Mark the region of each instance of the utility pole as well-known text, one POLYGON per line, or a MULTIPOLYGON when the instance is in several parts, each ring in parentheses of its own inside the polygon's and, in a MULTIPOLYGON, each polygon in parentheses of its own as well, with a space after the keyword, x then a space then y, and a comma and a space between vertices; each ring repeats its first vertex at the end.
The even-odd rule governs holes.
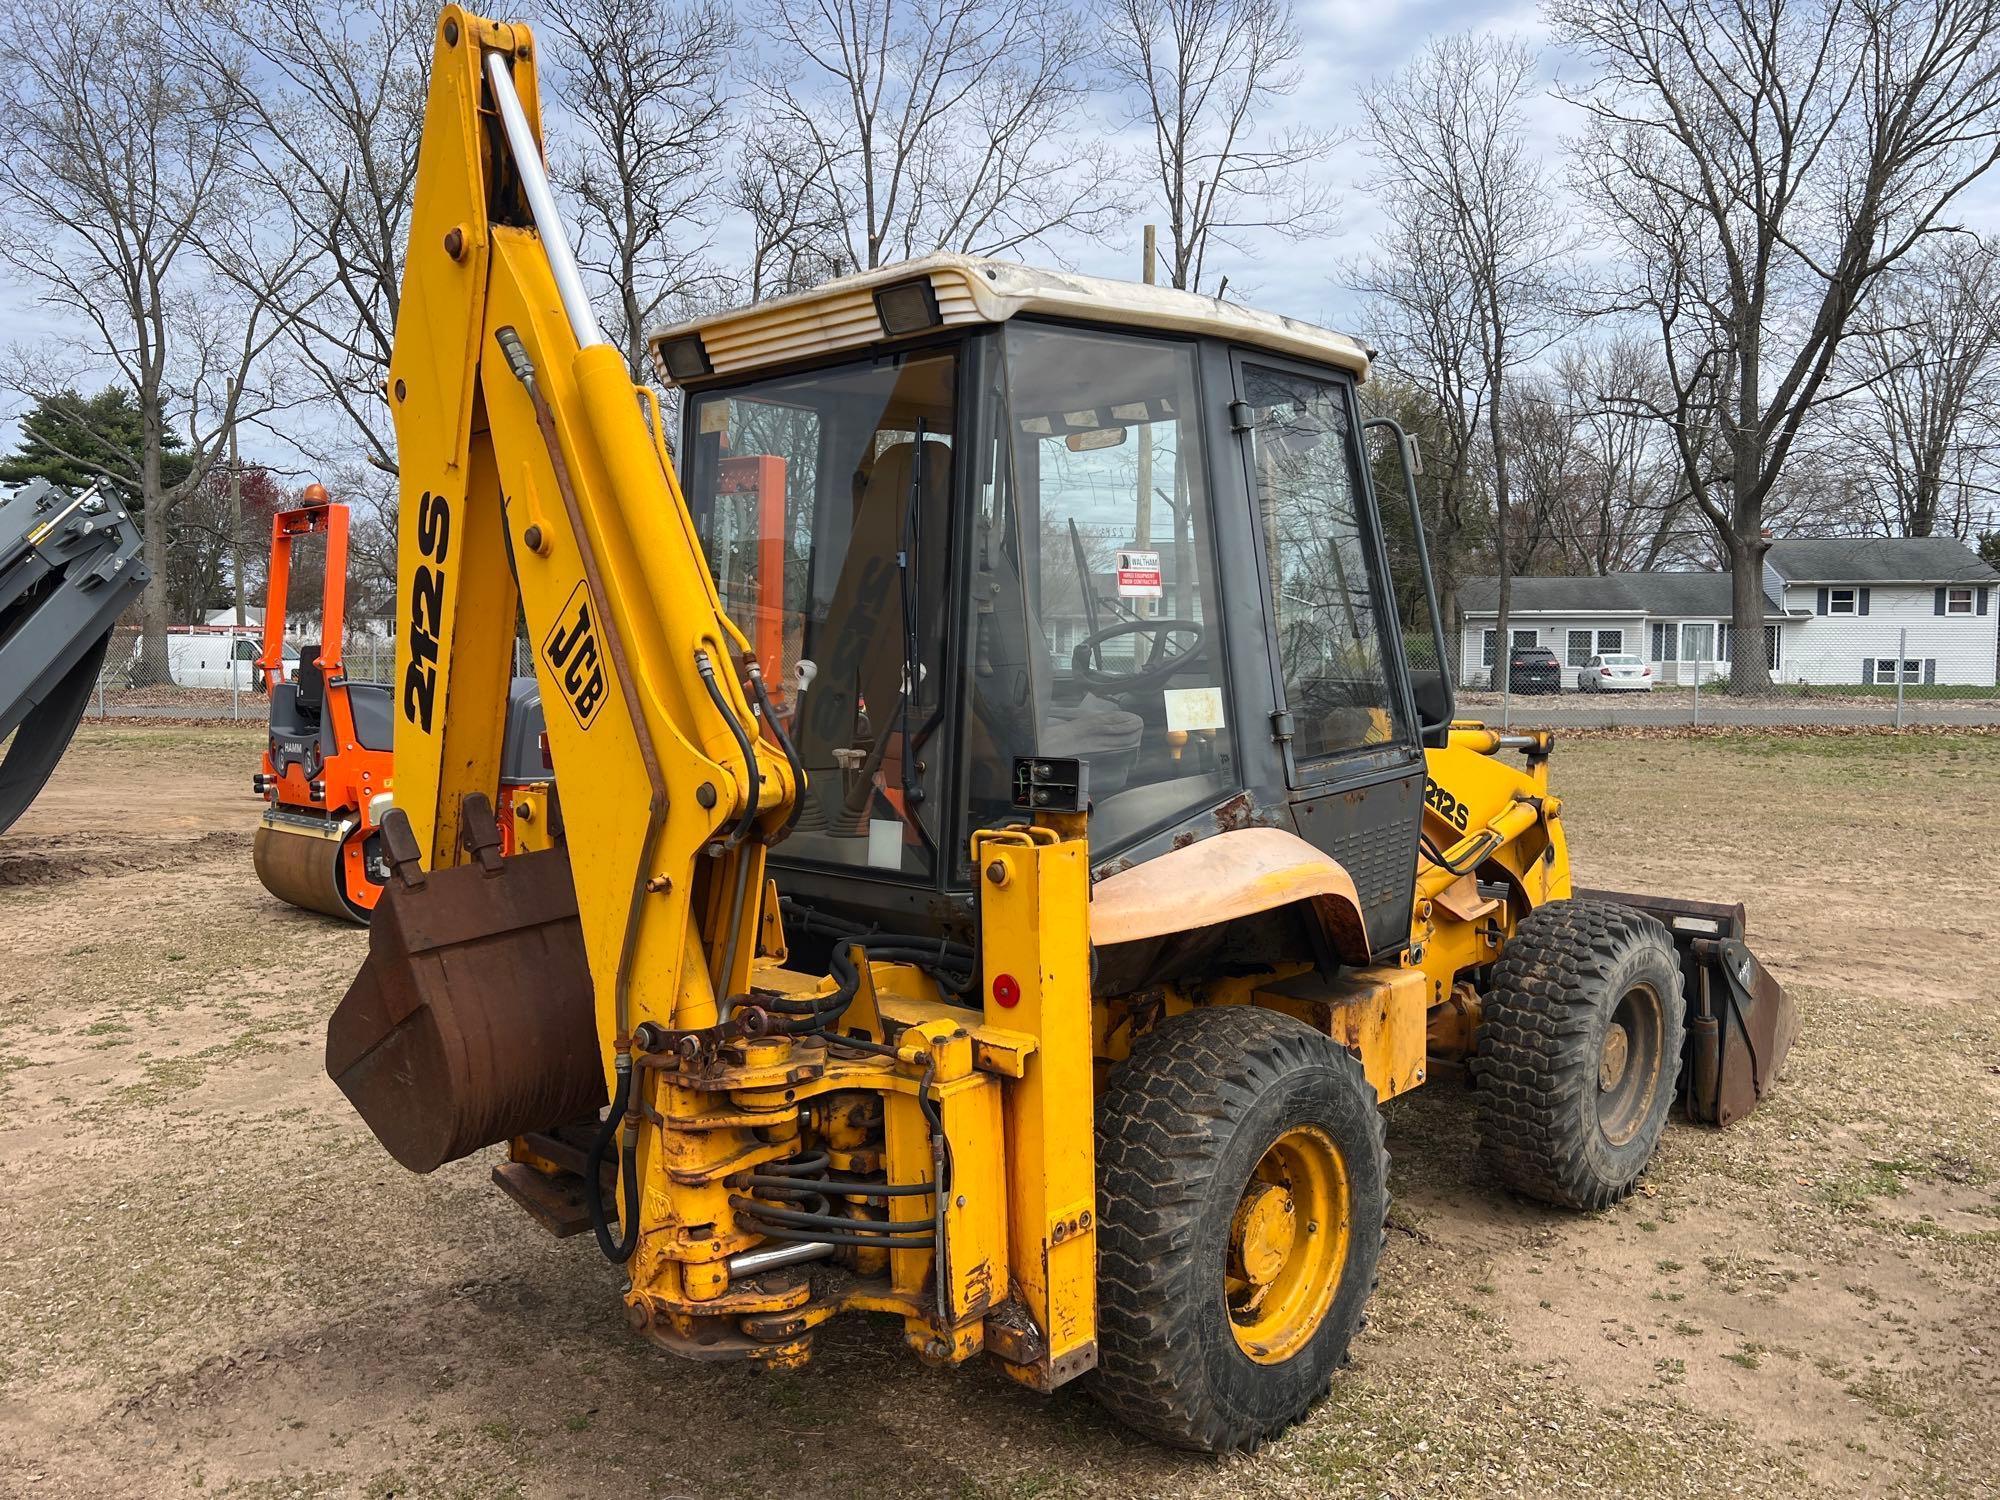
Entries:
MULTIPOLYGON (((1151 543, 1151 517, 1153 474, 1153 458, 1150 421, 1141 424, 1137 457, 1138 488, 1135 545, 1146 549, 1151 543)), ((1146 224, 1143 231, 1142 280, 1147 285, 1155 284, 1156 244, 1156 225, 1146 224)))
POLYGON ((240 468, 236 424, 233 418, 236 405, 236 388, 233 380, 229 386, 228 402, 232 418, 229 428, 229 494, 231 521, 231 547, 236 626, 241 630, 247 623, 242 541, 243 521, 240 468))

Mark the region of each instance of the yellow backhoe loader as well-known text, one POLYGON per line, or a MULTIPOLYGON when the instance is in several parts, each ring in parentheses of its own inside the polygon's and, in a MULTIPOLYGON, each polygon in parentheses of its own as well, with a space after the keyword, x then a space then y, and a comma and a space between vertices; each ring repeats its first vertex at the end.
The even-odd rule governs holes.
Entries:
POLYGON ((447 7, 439 21, 391 383, 403 482, 395 799, 368 961, 328 1026, 328 1070, 392 1155, 417 1172, 505 1141, 495 1181, 547 1229, 593 1236, 623 1272, 632 1327, 680 1356, 795 1367, 823 1322, 853 1308, 895 1314, 919 1357, 946 1366, 984 1355, 1040 1391, 1088 1375, 1108 1409, 1157 1441, 1216 1452, 1259 1444, 1302 1416, 1344 1362, 1375 1280, 1388 1205, 1381 1102, 1446 1075, 1472 1091, 1495 1184, 1584 1209, 1616 1203, 1645 1169, 1677 1094, 1696 1120, 1727 1122, 1768 1088, 1794 1029, 1789 1005, 1743 944, 1742 908, 1573 890, 1548 737, 1454 721, 1449 673, 1406 660, 1400 618, 1445 639, 1432 597, 1395 599, 1386 537, 1422 544, 1401 432, 1360 415, 1366 352, 1344 336, 1204 297, 943 254, 658 333, 658 377, 681 391, 679 431, 598 328, 545 177, 531 33, 447 7), (516 609, 528 622, 563 806, 550 846, 503 858, 493 820, 516 609), (1378 498, 1365 454, 1371 434, 1403 469, 1402 493, 1378 498))

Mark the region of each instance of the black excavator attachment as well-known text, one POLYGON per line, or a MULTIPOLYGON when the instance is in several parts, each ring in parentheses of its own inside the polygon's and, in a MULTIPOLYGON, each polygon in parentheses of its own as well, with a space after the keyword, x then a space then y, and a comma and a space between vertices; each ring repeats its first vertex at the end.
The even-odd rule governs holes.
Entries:
POLYGON ((116 619, 143 588, 150 574, 140 559, 141 539, 138 527, 117 500, 95 486, 75 496, 40 478, 0 497, 0 744, 13 737, 0 761, 0 833, 12 825, 41 791, 75 732, 97 681, 116 619))
POLYGON ((1714 903, 1611 891, 1578 889, 1575 897, 1619 903, 1656 918, 1668 929, 1680 960, 1686 1003, 1686 1052, 1680 1078, 1690 1118, 1723 1127, 1751 1112, 1770 1089, 1800 1026, 1795 1005, 1749 950, 1745 941, 1745 908, 1740 904, 1714 903))

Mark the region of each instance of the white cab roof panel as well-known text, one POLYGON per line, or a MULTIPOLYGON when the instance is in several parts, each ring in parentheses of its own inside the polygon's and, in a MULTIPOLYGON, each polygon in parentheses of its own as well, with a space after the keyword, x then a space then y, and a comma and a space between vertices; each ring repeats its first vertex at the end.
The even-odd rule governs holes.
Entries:
POLYGON ((1176 289, 1027 267, 1011 262, 954 254, 939 254, 833 280, 808 291, 674 325, 651 334, 647 340, 662 380, 673 383, 661 351, 662 342, 698 332, 715 375, 732 375, 886 341, 873 299, 876 288, 927 277, 945 327, 1001 322, 1024 313, 1216 337, 1366 375, 1370 355, 1356 340, 1291 318, 1176 289))

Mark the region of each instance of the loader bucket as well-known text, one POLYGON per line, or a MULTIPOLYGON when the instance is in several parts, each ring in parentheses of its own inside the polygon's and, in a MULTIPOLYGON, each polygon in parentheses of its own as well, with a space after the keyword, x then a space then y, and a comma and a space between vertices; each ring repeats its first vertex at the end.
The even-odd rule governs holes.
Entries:
POLYGON ((1680 1083, 1691 1119, 1723 1127, 1748 1114, 1768 1092, 1799 1029, 1796 1007, 1745 944, 1745 910, 1743 906, 1598 890, 1577 890, 1577 897, 1622 904, 1656 918, 1667 928, 1680 958, 1687 1009, 1687 1034, 1680 1083))
POLYGON ((501 859, 486 798, 467 798, 466 821, 481 828, 468 842, 479 860, 428 874, 417 865, 415 840, 401 811, 390 812, 382 832, 398 873, 385 885, 371 924, 368 958, 327 1025, 327 1072, 390 1154, 410 1170, 424 1173, 490 1144, 595 1116, 608 1100, 591 986, 567 856, 558 848, 501 859))

